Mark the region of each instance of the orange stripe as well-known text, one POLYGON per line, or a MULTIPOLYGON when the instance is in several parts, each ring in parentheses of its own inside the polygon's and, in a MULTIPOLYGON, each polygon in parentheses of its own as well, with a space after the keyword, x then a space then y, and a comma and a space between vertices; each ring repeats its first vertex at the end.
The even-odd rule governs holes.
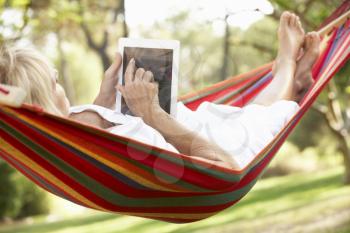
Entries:
POLYGON ((162 182, 155 176, 144 170, 122 159, 120 159, 116 156, 111 155, 111 152, 103 148, 97 146, 93 144, 90 144, 78 137, 73 135, 71 135, 64 131, 53 127, 52 125, 42 125, 38 119, 33 119, 26 116, 20 113, 17 113, 10 109, 7 109, 10 113, 34 126, 65 143, 79 150, 93 158, 110 167, 133 180, 143 185, 152 189, 163 191, 180 192, 184 192, 188 191, 188 190, 173 184, 162 182))
POLYGON ((226 85, 232 84, 232 85, 237 83, 238 81, 240 82, 245 80, 251 77, 256 75, 260 72, 265 69, 269 69, 271 68, 273 63, 271 62, 246 73, 235 76, 220 82, 213 84, 212 85, 201 90, 190 93, 180 97, 179 100, 180 101, 184 101, 187 99, 193 98, 194 97, 198 95, 203 95, 203 93, 210 92, 211 90, 219 88, 226 85))
POLYGON ((34 161, 29 158, 11 145, 6 142, 2 139, 0 142, 1 148, 2 148, 9 154, 17 160, 24 164, 30 169, 36 172, 41 176, 48 180, 50 183, 54 184, 76 199, 83 203, 88 207, 107 211, 107 210, 100 206, 92 202, 81 195, 69 186, 67 185, 43 167, 38 164, 34 161))

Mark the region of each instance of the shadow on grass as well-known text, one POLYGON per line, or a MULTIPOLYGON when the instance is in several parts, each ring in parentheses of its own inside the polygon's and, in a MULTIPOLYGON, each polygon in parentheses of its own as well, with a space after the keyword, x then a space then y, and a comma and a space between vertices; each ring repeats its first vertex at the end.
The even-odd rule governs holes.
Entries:
MULTIPOLYGON (((275 185, 272 183, 270 188, 264 188, 255 190, 233 208, 226 210, 227 218, 224 222, 220 220, 220 225, 227 223, 234 223, 247 218, 246 216, 238 216, 241 209, 246 208, 254 208, 254 204, 275 200, 289 195, 296 194, 296 195, 290 197, 291 200, 300 194, 301 199, 305 202, 310 202, 306 205, 300 204, 297 206, 291 206, 285 209, 276 211, 262 217, 272 215, 277 213, 291 210, 306 206, 311 206, 313 204, 311 201, 316 198, 319 193, 323 193, 319 190, 332 190, 341 186, 341 173, 333 173, 326 176, 313 178, 311 173, 303 181, 303 176, 298 176, 286 177, 286 179, 278 180, 275 185), (232 213, 236 213, 238 214, 232 218, 232 213)), ((8 229, 7 231, 0 229, 0 232, 17 233, 21 232, 32 233, 38 233, 51 232, 57 230, 62 230, 77 227, 86 226, 85 233, 89 233, 89 225, 100 222, 102 227, 101 232, 105 233, 122 232, 122 230, 118 230, 118 224, 113 225, 112 229, 108 229, 108 227, 103 228, 103 224, 102 222, 119 218, 122 216, 107 213, 103 214, 104 213, 84 217, 77 217, 67 220, 50 223, 39 223, 31 226, 25 225, 8 229)), ((185 227, 180 227, 171 231, 172 225, 167 223, 151 220, 144 220, 146 221, 137 222, 123 231, 126 232, 142 232, 147 229, 156 231, 156 229, 169 226, 169 232, 176 233, 186 233, 192 230, 197 231, 204 230, 209 228, 220 227, 219 223, 208 226, 206 224, 196 223, 189 225, 182 225, 185 227)), ((91 233, 95 232, 91 228, 91 233)))
MULTIPOLYGON (((235 206, 229 210, 226 210, 226 214, 230 213, 235 212, 239 213, 240 209, 257 203, 266 202, 280 198, 286 195, 290 195, 300 193, 300 195, 313 191, 317 194, 317 190, 322 189, 326 189, 330 190, 342 186, 341 181, 341 174, 337 173, 338 174, 333 174, 326 177, 321 177, 314 179, 306 178, 304 182, 296 181, 299 184, 294 184, 291 182, 283 182, 283 184, 271 188, 267 188, 256 190, 252 193, 249 194, 248 198, 241 201, 235 206)), ((264 216, 274 215, 283 212, 289 211, 300 208, 304 205, 300 205, 284 209, 264 216)), ((232 223, 244 220, 244 216, 233 219, 227 218, 226 222, 221 222, 219 224, 232 223)), ((208 226, 202 226, 200 223, 191 228, 191 230, 196 231, 204 230, 208 229, 208 226)), ((185 227, 171 231, 171 233, 188 233, 189 229, 185 227)), ((309 201, 317 197, 314 195, 303 195, 303 201, 309 201)), ((315 202, 303 206, 312 206, 315 202)), ((210 228, 215 227, 213 224, 210 228)), ((310 173, 309 176, 313 176, 310 173)))
POLYGON ((0 232, 17 233, 23 232, 30 233, 38 233, 49 232, 57 230, 61 230, 67 228, 74 227, 91 224, 104 221, 115 219, 116 219, 122 216, 121 215, 109 214, 105 213, 107 214, 102 214, 94 215, 86 217, 76 217, 68 220, 64 220, 50 223, 45 223, 45 222, 37 224, 31 225, 24 225, 12 228, 8 230, 4 229, 0 229, 0 232))

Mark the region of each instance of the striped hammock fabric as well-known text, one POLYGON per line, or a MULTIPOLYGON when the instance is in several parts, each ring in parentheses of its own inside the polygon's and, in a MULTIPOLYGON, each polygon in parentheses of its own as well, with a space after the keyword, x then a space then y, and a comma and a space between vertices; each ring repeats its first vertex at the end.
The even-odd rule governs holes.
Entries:
MULTIPOLYGON (((177 223, 193 222, 209 217, 233 205, 248 193, 283 143, 304 114, 310 107, 327 83, 350 58, 350 21, 348 20, 323 38, 322 54, 313 70, 316 82, 302 102, 300 109, 281 132, 260 152, 250 164, 240 170, 233 170, 220 167, 184 155, 162 150, 131 139, 111 134, 105 131, 46 113, 37 107, 25 105, 19 108, 0 105, 0 136, 0 156, 6 161, 42 188, 58 196, 80 205, 98 210, 148 218, 177 223)), ((248 73, 231 78, 198 92, 180 98, 189 108, 194 109, 203 101, 239 106, 244 106, 271 81, 271 64, 267 64, 248 73)))

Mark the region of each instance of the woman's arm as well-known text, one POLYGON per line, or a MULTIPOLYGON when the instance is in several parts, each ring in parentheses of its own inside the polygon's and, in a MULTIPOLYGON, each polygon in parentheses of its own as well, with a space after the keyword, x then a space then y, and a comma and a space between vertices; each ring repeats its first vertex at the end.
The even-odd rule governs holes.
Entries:
POLYGON ((175 146, 181 153, 196 157, 200 157, 213 162, 218 165, 226 167, 239 169, 239 167, 236 161, 216 144, 205 139, 195 132, 188 129, 181 124, 175 119, 161 108, 155 110, 150 112, 152 114, 146 114, 143 118, 146 123, 160 132, 168 142, 175 146))
POLYGON ((125 86, 118 86, 118 88, 125 100, 130 110, 137 116, 142 117, 144 122, 160 132, 168 142, 177 148, 180 152, 194 157, 198 157, 202 160, 209 160, 217 165, 232 168, 239 168, 237 162, 227 153, 216 144, 205 139, 195 132, 186 128, 177 121, 160 107, 158 97, 158 84, 153 82, 153 74, 149 71, 146 72, 144 69, 140 68, 136 70, 134 58, 132 59, 128 65, 125 75, 125 86))

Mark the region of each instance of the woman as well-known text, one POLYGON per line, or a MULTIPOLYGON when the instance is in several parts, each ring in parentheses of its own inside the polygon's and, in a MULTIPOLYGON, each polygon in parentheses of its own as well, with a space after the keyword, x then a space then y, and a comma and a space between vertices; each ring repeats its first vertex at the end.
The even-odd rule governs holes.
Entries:
MULTIPOLYGON (((284 125, 287 120, 293 115, 298 108, 296 101, 300 98, 299 93, 303 92, 310 84, 310 68, 314 62, 318 52, 319 38, 314 34, 310 34, 305 37, 298 17, 289 13, 284 13, 281 19, 279 31, 280 46, 274 69, 274 78, 270 85, 256 99, 253 104, 244 108, 240 108, 204 103, 194 112, 186 108, 182 103, 178 104, 178 116, 176 120, 160 108, 157 96, 157 84, 153 82, 153 76, 151 72, 136 68, 133 59, 128 65, 125 77, 125 85, 117 87, 123 96, 129 108, 136 117, 128 116, 108 110, 112 106, 115 99, 113 95, 113 88, 117 81, 115 77, 120 66, 120 54, 115 62, 106 73, 100 92, 93 105, 76 107, 71 109, 71 118, 87 123, 104 128, 116 134, 130 137, 169 150, 192 156, 220 166, 237 169, 243 166, 251 160, 255 153, 259 152, 284 125), (298 61, 298 55, 304 42, 306 51, 298 61), (258 113, 260 117, 256 119, 258 113)), ((0 73, 0 83, 19 86, 28 91, 27 103, 40 105, 47 111, 68 117, 69 103, 62 88, 57 82, 57 74, 46 61, 46 59, 28 49, 6 49, 1 50, 0 73)))

